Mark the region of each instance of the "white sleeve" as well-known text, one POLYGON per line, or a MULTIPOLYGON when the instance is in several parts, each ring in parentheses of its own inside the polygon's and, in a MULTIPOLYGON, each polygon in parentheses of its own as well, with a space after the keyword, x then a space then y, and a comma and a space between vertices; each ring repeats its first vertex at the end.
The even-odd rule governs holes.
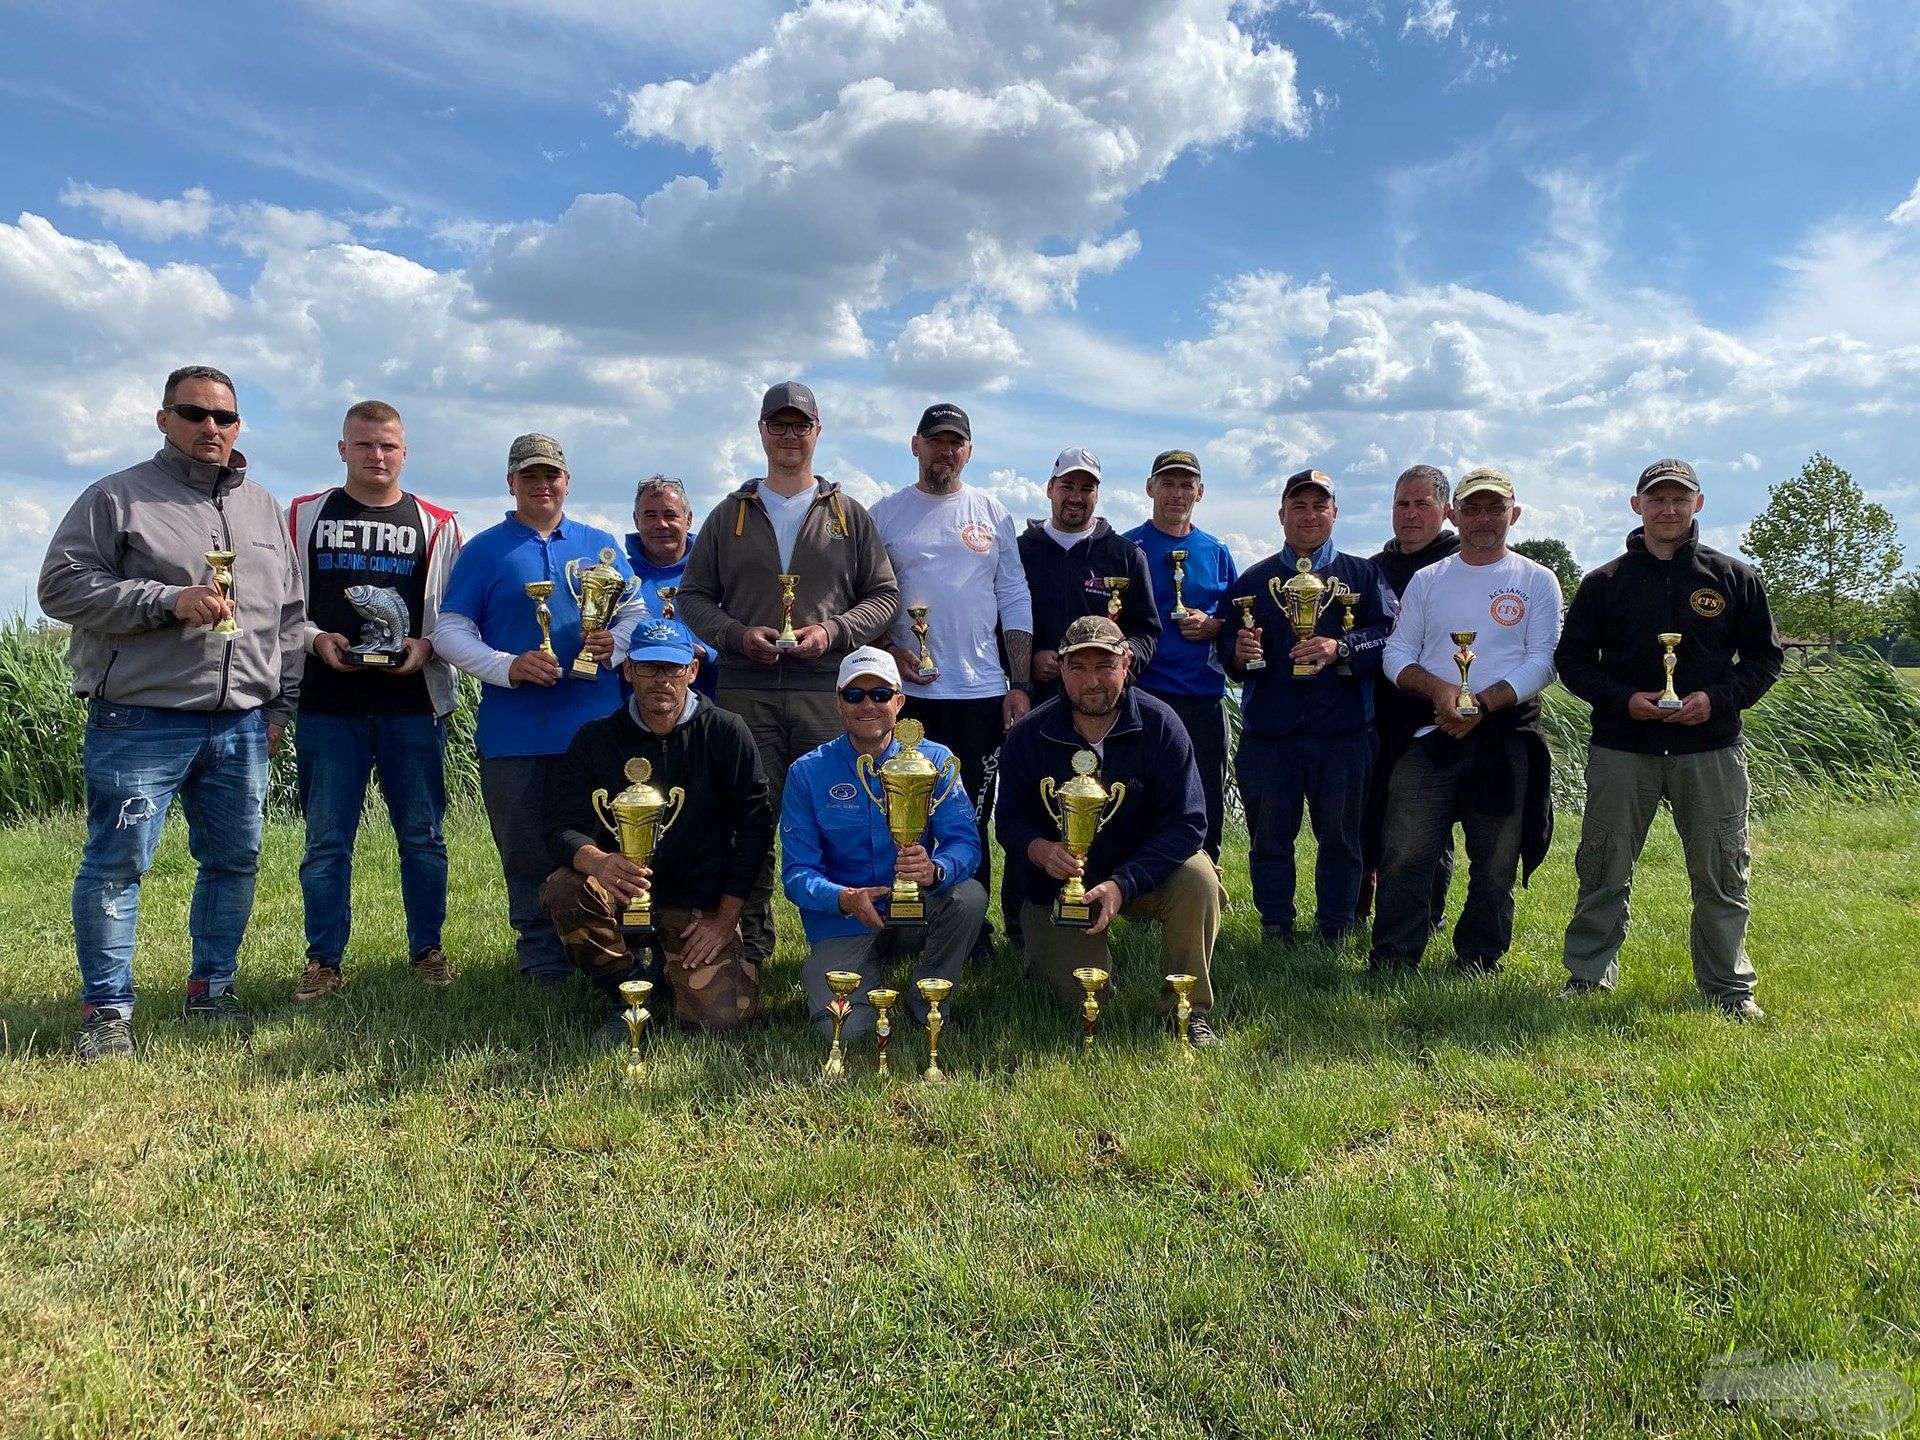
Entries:
POLYGON ((515 655, 495 650, 483 639, 475 622, 467 615, 441 611, 431 638, 437 656, 485 683, 505 688, 511 688, 509 674, 515 655))
POLYGON ((1562 600, 1557 579, 1549 572, 1539 580, 1538 590, 1543 603, 1536 603, 1527 617, 1522 659, 1506 680, 1520 701, 1526 701, 1544 690, 1555 678, 1554 654, 1560 634, 1562 600))
POLYGON ((1034 625, 1032 600, 1024 567, 1019 553, 1017 532, 1011 515, 1002 506, 995 525, 995 541, 997 556, 995 587, 1000 623, 1004 630, 1032 633, 1034 625))
POLYGON ((1398 616, 1386 642, 1382 659, 1382 672, 1388 681, 1397 685, 1400 674, 1409 667, 1419 664, 1423 647, 1427 582, 1432 572, 1423 570, 1412 577, 1400 601, 1398 616))

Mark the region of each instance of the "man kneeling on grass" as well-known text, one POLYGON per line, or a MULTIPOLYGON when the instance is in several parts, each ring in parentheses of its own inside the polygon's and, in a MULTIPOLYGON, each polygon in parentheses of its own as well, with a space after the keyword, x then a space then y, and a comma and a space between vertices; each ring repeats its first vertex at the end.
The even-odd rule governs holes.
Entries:
MULTIPOLYGON (((633 692, 625 707, 582 726, 566 751, 547 809, 548 843, 556 868, 541 888, 540 903, 556 926, 568 961, 617 1003, 619 983, 645 975, 667 984, 678 1021, 704 1030, 730 1030, 754 1016, 759 1004, 758 968, 741 952, 740 913, 772 846, 773 821, 767 781, 745 721, 691 691, 698 669, 691 632, 673 620, 642 621, 620 666, 633 692), (593 796, 601 790, 609 802, 631 783, 628 765, 637 759, 647 763, 645 782, 665 795, 682 790, 681 808, 658 838, 650 864, 643 867, 621 854, 594 810, 593 796), (651 895, 652 941, 631 946, 618 917, 631 899, 651 895)), ((595 1034, 596 1044, 624 1044, 626 1029, 617 1009, 595 1034)))

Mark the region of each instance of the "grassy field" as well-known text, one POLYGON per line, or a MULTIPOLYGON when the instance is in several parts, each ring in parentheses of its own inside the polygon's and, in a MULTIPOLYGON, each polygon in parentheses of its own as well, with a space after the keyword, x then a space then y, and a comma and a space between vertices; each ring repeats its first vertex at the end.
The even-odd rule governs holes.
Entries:
MULTIPOLYGON (((404 974, 390 850, 363 840, 360 918, 343 995, 297 1015, 285 998, 302 956, 294 827, 276 823, 241 987, 263 1017, 252 1046, 190 1034, 176 1018, 190 871, 181 834, 170 834, 143 898, 139 1064, 80 1068, 69 1057, 74 982, 65 908, 79 826, 69 819, 0 832, 8 921, 0 941, 0 1420, 7 1435, 1398 1435, 1783 1433, 1776 1422, 1701 1401, 1702 1372, 1728 1351, 1920 1378, 1920 893, 1908 810, 1890 807, 1778 813, 1756 833, 1754 949, 1770 1022, 1740 1029, 1695 1003, 1685 959, 1684 880, 1671 834, 1656 830, 1622 991, 1577 1007, 1556 1003, 1558 930, 1570 905, 1570 827, 1521 905, 1518 950, 1506 975, 1473 984, 1436 972, 1386 986, 1362 980, 1352 957, 1264 954, 1245 905, 1233 908, 1216 971, 1231 1043, 1187 1066, 1151 1023, 1151 931, 1122 944, 1123 995, 1087 1064, 1074 1022, 1026 986, 1006 954, 965 982, 941 1052, 954 1084, 875 1083, 864 1045, 850 1086, 821 1089, 790 937, 771 975, 771 1020, 733 1042, 663 1035, 642 1090, 580 1042, 599 1010, 585 988, 534 994, 515 980, 483 822, 455 817, 454 989, 427 993, 404 974)), ((896 1054, 917 1070, 925 1045, 908 1034, 896 1054)))

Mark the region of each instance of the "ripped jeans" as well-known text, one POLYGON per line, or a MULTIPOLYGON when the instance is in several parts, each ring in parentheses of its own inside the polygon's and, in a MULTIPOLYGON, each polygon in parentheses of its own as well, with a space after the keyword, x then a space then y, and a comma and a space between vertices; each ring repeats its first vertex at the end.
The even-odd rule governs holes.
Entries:
POLYGON ((253 906, 268 778, 267 726, 261 710, 204 712, 124 705, 91 700, 84 749, 88 833, 73 891, 73 924, 83 988, 83 1014, 110 1005, 130 1017, 134 1000, 133 961, 141 884, 159 845, 168 809, 177 795, 187 823, 188 846, 197 868, 188 921, 191 943, 190 984, 216 994, 232 986, 240 944, 253 906))

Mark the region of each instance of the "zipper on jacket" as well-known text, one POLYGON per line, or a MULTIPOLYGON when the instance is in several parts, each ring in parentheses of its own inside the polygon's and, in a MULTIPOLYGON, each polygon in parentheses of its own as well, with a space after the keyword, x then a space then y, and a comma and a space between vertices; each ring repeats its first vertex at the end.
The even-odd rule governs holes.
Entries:
POLYGON ((119 652, 117 648, 110 650, 109 659, 102 673, 93 693, 93 698, 105 702, 109 698, 106 693, 107 681, 113 666, 117 661, 119 652))
MULTIPOLYGON (((219 691, 214 709, 218 711, 225 709, 229 691, 231 670, 236 639, 224 642, 219 691)), ((231 534, 217 487, 212 498, 219 520, 221 535, 221 549, 232 551, 231 534)), ((237 602, 231 602, 237 611, 237 602)))

